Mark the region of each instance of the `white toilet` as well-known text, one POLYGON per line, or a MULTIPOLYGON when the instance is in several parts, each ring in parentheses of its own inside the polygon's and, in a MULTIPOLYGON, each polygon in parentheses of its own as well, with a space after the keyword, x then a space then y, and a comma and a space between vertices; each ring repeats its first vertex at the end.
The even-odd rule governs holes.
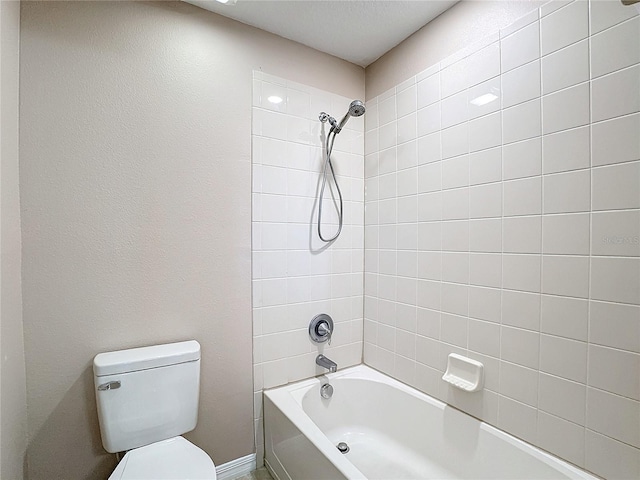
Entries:
POLYGON ((124 350, 98 354, 94 359, 93 369, 99 420, 103 445, 109 453, 127 451, 112 474, 109 480, 192 480, 216 480, 215 464, 204 451, 180 436, 194 429, 197 423, 199 395, 200 357, 200 345, 196 340, 176 343, 124 350))

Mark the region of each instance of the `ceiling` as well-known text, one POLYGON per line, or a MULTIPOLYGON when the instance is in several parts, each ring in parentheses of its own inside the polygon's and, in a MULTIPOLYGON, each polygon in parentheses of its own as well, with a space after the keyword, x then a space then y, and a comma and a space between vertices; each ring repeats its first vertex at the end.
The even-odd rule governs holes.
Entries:
POLYGON ((269 0, 238 0, 235 5, 220 3, 214 0, 185 0, 186 2, 300 43, 364 67, 370 64, 430 21, 455 4, 458 0, 269 0))

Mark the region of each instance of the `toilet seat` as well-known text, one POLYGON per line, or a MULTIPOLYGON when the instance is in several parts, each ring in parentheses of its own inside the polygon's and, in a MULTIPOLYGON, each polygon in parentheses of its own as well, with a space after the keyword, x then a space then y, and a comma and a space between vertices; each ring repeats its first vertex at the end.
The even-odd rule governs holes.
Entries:
POLYGON ((182 437, 178 436, 128 451, 108 479, 111 480, 216 480, 216 475, 215 465, 209 456, 202 450, 182 437))

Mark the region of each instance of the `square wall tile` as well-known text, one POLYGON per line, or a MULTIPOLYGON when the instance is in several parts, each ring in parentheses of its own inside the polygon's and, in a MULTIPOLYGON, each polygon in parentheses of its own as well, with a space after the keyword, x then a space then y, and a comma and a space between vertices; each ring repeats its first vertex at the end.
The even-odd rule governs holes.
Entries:
POLYGON ((588 124, 590 120, 589 97, 589 83, 586 82, 543 97, 542 102, 542 125, 544 134, 552 133, 588 124))
POLYGON ((439 73, 436 73, 422 80, 417 83, 417 108, 422 108, 440 100, 440 77, 439 73))
POLYGON ((469 349, 487 355, 495 357, 499 357, 500 353, 500 326, 495 323, 478 320, 469 319, 469 349))
POLYGON ((538 332, 505 326, 501 326, 500 337, 500 359, 537 370, 539 362, 539 352, 540 336, 538 332))
POLYGON ((540 327, 541 298, 540 294, 504 290, 502 293, 502 324, 538 331, 540 327))
POLYGON ((440 101, 420 109, 417 113, 417 128, 416 132, 418 137, 438 131, 441 129, 441 106, 440 101))
POLYGON ((442 161, 442 188, 445 189, 456 188, 470 185, 469 184, 469 159, 468 155, 463 155, 442 161))
POLYGON ((502 259, 500 254, 475 253, 470 255, 469 266, 469 283, 473 285, 499 288, 502 284, 502 259))
POLYGON ((441 121, 443 129, 453 126, 468 120, 469 117, 467 91, 464 91, 446 98, 441 103, 441 121))
POLYGON ((441 335, 440 337, 442 341, 459 347, 465 348, 467 347, 468 325, 468 318, 462 316, 447 314, 443 313, 441 323, 441 335))
POLYGON ((497 112, 474 120, 469 123, 469 151, 472 152, 500 146, 502 138, 501 119, 501 113, 497 112))
POLYGON ((640 415, 640 402, 593 388, 587 388, 587 417, 586 426, 590 429, 640 449, 640 429, 637 428, 637 423, 628 419, 637 419, 640 415))
POLYGON ((502 72, 508 71, 537 59, 540 57, 540 46, 539 23, 537 21, 500 40, 501 41, 501 64, 502 72))
POLYGON ((640 63, 640 44, 637 40, 640 36, 640 15, 601 33, 594 35, 591 40, 591 56, 592 76, 595 78, 635 64, 640 63))
MULTIPOLYGON (((590 471, 605 478, 610 478, 629 479, 640 478, 640 455, 637 449, 608 437, 587 429, 585 446, 586 452, 585 468, 590 471)), ((602 0, 596 3, 604 3, 602 0)))
POLYGON ((557 213, 588 212, 591 206, 590 199, 590 190, 591 174, 590 170, 581 170, 577 171, 544 176, 544 214, 557 213))
POLYGON ((541 19, 541 51, 542 55, 546 55, 587 37, 589 32, 589 2, 585 0, 578 0, 560 9, 541 19))
MULTIPOLYGON (((445 312, 462 316, 468 314, 468 286, 464 285, 448 283, 442 283, 441 296, 442 311, 445 312)), ((445 319, 444 313, 441 322, 441 340, 442 340, 448 343, 453 343, 444 338, 443 333, 445 320, 450 320, 449 316, 445 319)), ((458 325, 463 321, 459 319, 452 320, 458 325)), ((460 342, 455 345, 467 347, 460 342)))
POLYGON ((590 386, 636 400, 640 400, 640 354, 594 345, 589 345, 589 354, 588 381, 590 386))
POLYGON ((595 300, 601 300, 625 303, 640 304, 640 258, 596 257, 591 257, 591 298, 595 300))
POLYGON ((542 295, 541 300, 541 309, 540 332, 581 341, 587 341, 589 305, 587 300, 560 296, 542 295))
POLYGON ((508 362, 500 361, 500 394, 504 395, 510 398, 534 407, 537 406, 538 375, 538 371, 508 362))
POLYGON ((473 119, 498 111, 501 107, 500 95, 501 89, 501 78, 498 76, 487 81, 472 87, 467 90, 467 94, 469 115, 469 119, 473 119), (486 104, 484 99, 490 99, 486 104))
MULTIPOLYGON (((507 108, 520 103, 537 98, 541 95, 540 74, 540 61, 537 60, 512 70, 502 75, 502 98, 503 108, 507 108)), ((588 70, 587 72, 587 78, 588 80, 588 70)))
POLYGON ((500 181, 502 177, 502 147, 498 147, 480 151, 469 154, 470 172, 470 185, 474 185, 493 182, 500 181))
POLYGON ((635 17, 639 15, 638 11, 617 2, 611 2, 608 0, 591 0, 591 13, 590 17, 591 25, 591 36, 608 28, 618 24, 628 19, 635 17))
POLYGON ((543 230, 542 249, 543 253, 548 254, 590 255, 590 217, 589 213, 580 213, 576 214, 543 215, 543 230))
POLYGON ((589 341, 593 344, 597 344, 632 351, 640 354, 640 306, 618 304, 606 302, 591 301, 589 315, 589 341))
POLYGON ((469 250, 472 252, 496 253, 502 251, 502 220, 498 218, 496 219, 479 219, 469 221, 469 250))
POLYGON ((452 220, 465 219, 469 218, 469 188, 459 188, 461 189, 448 190, 442 192, 442 220, 452 220))
POLYGON ((640 208, 640 162, 632 162, 630 163, 620 164, 596 168, 592 169, 592 210, 604 210, 640 208))
POLYGON ((446 282, 465 283, 469 283, 469 254, 465 252, 442 252, 442 280, 446 282))
POLYGON ((444 159, 464 154, 469 152, 469 137, 468 124, 464 123, 441 131, 442 151, 442 158, 444 159))
POLYGON ((396 93, 396 110, 398 118, 400 118, 411 113, 415 112, 417 109, 417 89, 416 85, 412 85, 407 88, 403 90, 396 93))
POLYGON ((531 139, 515 143, 508 144, 503 147, 503 179, 507 180, 527 177, 540 175, 542 172, 542 142, 541 137, 536 137, 531 139))
POLYGON ((501 290, 499 289, 471 286, 469 289, 469 316, 473 318, 484 320, 495 323, 499 323, 501 318, 501 290))
POLYGON ((586 343, 554 336, 541 334, 540 351, 540 370, 543 372, 577 382, 582 383, 586 383, 587 375, 587 345, 586 343))
POLYGON ((636 65, 596 79, 592 83, 592 121, 596 122, 640 111, 640 65, 636 65))
POLYGON ((585 431, 584 427, 557 417, 543 412, 539 412, 538 417, 537 444, 546 450, 556 452, 558 455, 576 465, 583 466, 585 459, 585 431))
POLYGON ((592 129, 592 162, 593 166, 598 166, 640 159, 640 141, 637 134, 640 129, 640 114, 634 114, 628 116, 593 124, 592 129))
POLYGON ((490 183, 492 184, 479 185, 469 188, 469 196, 470 200, 469 213, 469 218, 476 218, 499 217, 502 215, 502 187, 501 183, 490 183))
POLYGON ((440 72, 440 86, 441 98, 445 98, 463 90, 468 86, 466 59, 463 59, 444 68, 440 72))
POLYGON ((541 274, 540 269, 541 263, 541 259, 539 255, 519 255, 507 254, 503 256, 503 288, 532 292, 540 292, 540 279, 541 274))
POLYGON ((568 130, 557 133, 543 136, 543 172, 546 174, 586 168, 590 168, 590 130, 589 126, 585 126, 574 129, 568 130))
POLYGON ((525 216, 519 217, 503 218, 503 251, 506 253, 541 253, 541 241, 542 224, 540 216, 525 216))
POLYGON ((542 91, 545 95, 589 80, 589 43, 586 39, 556 52, 542 58, 542 91))
POLYGON ((592 254, 600 256, 640 256, 640 210, 629 210, 627 211, 595 212, 592 215, 592 254))
POLYGON ((473 86, 481 83, 500 74, 500 46, 498 42, 495 42, 490 45, 470 55, 466 60, 466 71, 468 86, 473 86))
POLYGON ((542 130, 541 109, 541 103, 540 99, 535 99, 503 110, 503 143, 510 143, 538 136, 540 135, 542 130))
POLYGON ((586 386, 582 384, 563 379, 559 377, 541 373, 539 381, 539 401, 538 406, 540 410, 547 412, 580 425, 584 425, 586 414, 586 386))
POLYGON ((588 298, 589 294, 589 257, 575 256, 548 256, 543 256, 542 273, 542 293, 584 298, 588 298))
POLYGON ((526 441, 535 443, 537 435, 537 409, 504 396, 499 396, 499 406, 498 427, 526 441))
POLYGON ((504 208, 504 216, 525 215, 535 215, 541 213, 541 198, 542 182, 541 177, 533 177, 529 178, 503 182, 504 208))

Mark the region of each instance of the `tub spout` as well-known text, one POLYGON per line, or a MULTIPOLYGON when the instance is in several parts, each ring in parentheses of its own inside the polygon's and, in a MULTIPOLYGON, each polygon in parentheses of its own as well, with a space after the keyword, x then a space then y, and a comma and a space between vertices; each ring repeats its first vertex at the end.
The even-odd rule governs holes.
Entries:
POLYGON ((316 359, 316 364, 322 367, 327 369, 332 373, 337 371, 337 364, 325 356, 321 354, 319 354, 316 359))

